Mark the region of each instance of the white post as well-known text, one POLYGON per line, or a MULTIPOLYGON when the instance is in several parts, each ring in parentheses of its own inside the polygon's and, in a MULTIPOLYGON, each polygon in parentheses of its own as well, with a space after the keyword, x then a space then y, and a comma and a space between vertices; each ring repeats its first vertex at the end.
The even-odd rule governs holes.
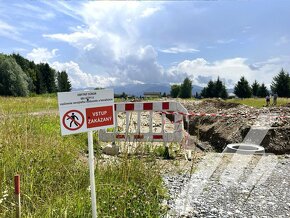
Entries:
POLYGON ((91 196, 92 208, 92 218, 97 218, 97 214, 96 199, 95 181, 94 170, 94 159, 93 142, 93 133, 94 132, 90 131, 88 133, 88 143, 89 157, 88 161, 89 161, 90 181, 91 196))

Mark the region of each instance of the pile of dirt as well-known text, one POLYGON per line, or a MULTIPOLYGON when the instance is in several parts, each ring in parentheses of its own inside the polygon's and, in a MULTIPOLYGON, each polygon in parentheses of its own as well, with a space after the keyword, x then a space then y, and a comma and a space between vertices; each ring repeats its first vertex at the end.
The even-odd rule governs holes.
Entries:
POLYGON ((271 122, 271 126, 268 126, 269 129, 261 144, 267 152, 278 154, 290 153, 290 118, 283 116, 290 116, 290 107, 277 107, 263 108, 259 109, 238 104, 225 102, 221 100, 205 100, 207 101, 187 102, 182 103, 189 112, 200 113, 211 113, 230 114, 234 116, 228 117, 195 116, 191 116, 189 122, 189 132, 191 135, 198 136, 199 140, 211 145, 216 151, 223 151, 227 144, 243 142, 242 141, 253 126, 261 125, 258 127, 264 127, 264 124, 259 124, 258 120, 261 115, 265 116, 266 118, 265 122, 271 122))

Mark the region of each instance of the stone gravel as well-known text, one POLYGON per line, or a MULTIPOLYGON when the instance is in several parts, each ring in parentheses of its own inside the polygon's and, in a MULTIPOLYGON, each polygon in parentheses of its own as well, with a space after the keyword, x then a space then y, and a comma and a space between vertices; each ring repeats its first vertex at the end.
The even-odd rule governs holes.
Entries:
MULTIPOLYGON (((240 165, 248 158, 247 155, 241 155, 233 164, 232 160, 233 156, 224 154, 211 154, 205 156, 208 160, 212 160, 212 163, 205 162, 204 166, 198 167, 192 175, 186 174, 168 174, 163 176, 165 184, 169 191, 170 199, 165 203, 169 210, 166 217, 220 217, 224 218, 231 217, 249 217, 253 218, 258 217, 278 217, 285 218, 290 217, 290 155, 274 156, 275 164, 272 164, 273 168, 271 170, 271 163, 267 163, 263 173, 257 183, 252 179, 253 173, 262 157, 254 155, 249 163, 242 170, 243 173, 236 179, 231 167, 241 171, 240 165), (217 161, 220 157, 215 155, 222 155, 221 162, 217 161), (266 173, 270 177, 265 177, 266 173), (231 183, 225 183, 226 180, 231 183)), ((258 169, 255 174, 260 174, 258 169)), ((200 164, 204 163, 201 160, 200 164)))

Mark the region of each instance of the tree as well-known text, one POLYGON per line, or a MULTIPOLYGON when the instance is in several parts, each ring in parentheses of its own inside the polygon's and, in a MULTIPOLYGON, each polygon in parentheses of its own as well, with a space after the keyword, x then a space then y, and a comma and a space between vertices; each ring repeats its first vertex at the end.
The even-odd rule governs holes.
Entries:
POLYGON ((171 86, 171 89, 170 94, 172 98, 177 98, 179 95, 181 86, 177 84, 175 84, 171 86))
POLYGON ((198 92, 196 92, 194 97, 197 99, 200 99, 201 96, 200 95, 198 92))
POLYGON ((208 84, 204 91, 204 95, 203 96, 207 98, 211 98, 215 97, 215 84, 211 79, 208 83, 208 84))
POLYGON ((273 93, 277 93, 279 97, 290 97, 290 78, 289 73, 287 73, 282 69, 277 76, 274 77, 271 85, 271 89, 273 93))
POLYGON ((228 98, 228 94, 225 86, 222 82, 218 76, 218 78, 216 82, 214 82, 214 97, 222 98, 224 99, 228 98))
POLYGON ((191 98, 192 94, 192 81, 187 77, 186 77, 181 85, 180 90, 180 97, 183 98, 191 98))
POLYGON ((36 75, 36 93, 39 94, 43 94, 47 92, 46 84, 45 83, 43 77, 42 70, 41 72, 38 68, 37 70, 36 75))
POLYGON ((64 71, 60 72, 57 72, 57 88, 58 92, 66 92, 71 91, 71 84, 68 78, 68 76, 66 72, 64 71))
POLYGON ((269 93, 269 92, 267 88, 263 82, 260 87, 259 85, 259 88, 257 92, 257 96, 260 97, 265 97, 270 94, 269 93))
POLYGON ((215 81, 210 80, 205 88, 202 90, 201 95, 206 98, 212 98, 214 97, 226 99, 228 96, 228 94, 225 86, 219 78, 218 76, 218 79, 215 81))
POLYGON ((241 78, 235 86, 234 89, 234 93, 240 98, 250 98, 252 94, 252 92, 251 87, 250 87, 248 82, 243 75, 241 78))
POLYGON ((126 99, 128 96, 125 92, 121 92, 123 93, 119 96, 122 98, 126 99))
POLYGON ((260 87, 259 83, 255 80, 251 87, 253 96, 259 96, 257 95, 258 91, 259 87, 260 87))
POLYGON ((224 85, 224 87, 219 94, 219 97, 223 99, 227 99, 228 97, 228 93, 225 87, 224 85))
POLYGON ((16 54, 14 53, 10 56, 14 58, 17 63, 21 68, 23 71, 27 76, 28 77, 29 89, 30 92, 36 92, 36 86, 37 80, 36 82, 37 77, 36 76, 37 72, 37 68, 33 61, 30 61, 26 59, 19 54, 16 54))
POLYGON ((19 65, 18 65, 13 57, 0 54, 0 95, 11 96, 26 96, 29 94, 28 85, 28 81, 27 83, 28 78, 19 65))
POLYGON ((167 97, 167 95, 165 91, 162 95, 162 97, 167 97))
POLYGON ((56 74, 54 69, 50 68, 50 67, 46 62, 45 64, 41 63, 39 67, 39 69, 41 73, 44 84, 48 93, 52 93, 56 91, 56 74))

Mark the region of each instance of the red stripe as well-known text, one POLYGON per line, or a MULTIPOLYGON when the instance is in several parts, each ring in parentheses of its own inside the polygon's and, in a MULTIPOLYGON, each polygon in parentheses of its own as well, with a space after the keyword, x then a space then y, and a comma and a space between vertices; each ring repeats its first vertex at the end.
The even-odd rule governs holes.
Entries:
POLYGON ((153 103, 144 103, 143 106, 143 110, 153 110, 153 103))
POLYGON ((163 139, 163 135, 153 135, 153 139, 163 139))
POLYGON ((125 135, 121 135, 120 134, 116 135, 117 140, 118 139, 122 139, 125 138, 125 135))
POLYGON ((134 109, 134 104, 125 104, 125 111, 133 111, 134 109))
POLYGON ((169 102, 163 102, 162 105, 162 110, 168 110, 169 108, 169 102))
POLYGON ((143 139, 144 137, 144 135, 134 135, 134 139, 143 139))
POLYGON ((15 193, 17 195, 21 194, 20 193, 20 175, 16 175, 14 178, 15 193))

